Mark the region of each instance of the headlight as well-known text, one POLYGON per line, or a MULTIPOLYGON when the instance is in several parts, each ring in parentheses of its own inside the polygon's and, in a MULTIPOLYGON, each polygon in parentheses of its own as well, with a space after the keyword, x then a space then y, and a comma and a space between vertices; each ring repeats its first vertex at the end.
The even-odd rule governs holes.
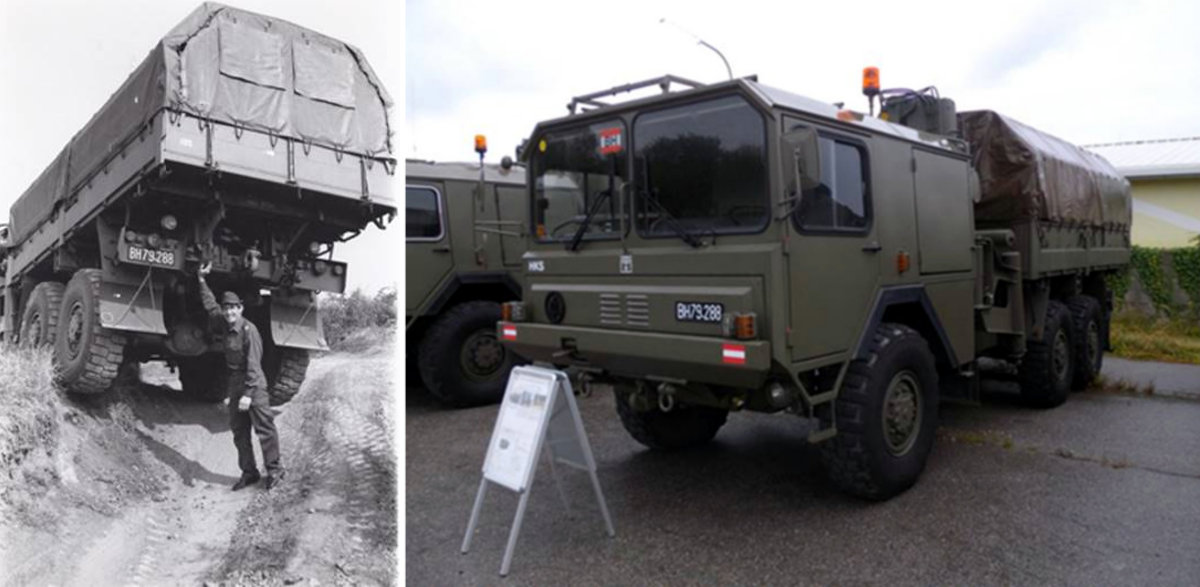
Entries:
POLYGON ((177 219, 172 215, 168 214, 161 217, 161 225, 164 229, 168 231, 174 231, 177 227, 177 219))
POLYGON ((310 254, 315 255, 319 253, 321 247, 321 243, 315 241, 309 244, 309 250, 310 254))

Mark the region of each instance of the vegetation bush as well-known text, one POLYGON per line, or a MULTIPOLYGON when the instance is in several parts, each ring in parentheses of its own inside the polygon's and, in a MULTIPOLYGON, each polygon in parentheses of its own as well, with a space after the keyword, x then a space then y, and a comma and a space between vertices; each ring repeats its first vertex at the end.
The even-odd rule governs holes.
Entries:
POLYGON ((397 291, 393 288, 382 288, 372 297, 357 289, 348 295, 323 294, 319 301, 326 340, 332 349, 356 351, 367 341, 376 341, 381 337, 386 337, 395 330, 397 322, 397 291))
POLYGON ((1156 312, 1162 315, 1191 319, 1200 317, 1200 239, 1197 239, 1197 246, 1167 249, 1136 246, 1132 248, 1130 265, 1123 271, 1115 274, 1109 278, 1108 283, 1118 307, 1122 305, 1133 281, 1131 276, 1135 273, 1142 290, 1150 298, 1156 312), (1186 305, 1176 304, 1175 293, 1177 287, 1189 298, 1186 305), (1166 271, 1169 265, 1172 271, 1166 271))
POLYGON ((50 348, 19 349, 7 344, 0 344, 0 404, 4 406, 0 413, 0 468, 10 472, 31 456, 51 456, 56 448, 59 433, 59 418, 57 413, 58 395, 53 383, 53 372, 50 348))

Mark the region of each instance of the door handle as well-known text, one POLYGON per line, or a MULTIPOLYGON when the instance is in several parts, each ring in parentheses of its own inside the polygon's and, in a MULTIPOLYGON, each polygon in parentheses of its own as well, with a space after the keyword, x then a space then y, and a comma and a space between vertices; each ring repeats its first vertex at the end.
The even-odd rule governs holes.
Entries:
POLYGON ((451 252, 451 248, 448 246, 442 246, 438 247, 431 248, 432 252, 443 253, 447 253, 451 252))
POLYGON ((862 251, 867 252, 878 252, 883 249, 881 245, 877 240, 872 242, 868 243, 862 247, 862 251))

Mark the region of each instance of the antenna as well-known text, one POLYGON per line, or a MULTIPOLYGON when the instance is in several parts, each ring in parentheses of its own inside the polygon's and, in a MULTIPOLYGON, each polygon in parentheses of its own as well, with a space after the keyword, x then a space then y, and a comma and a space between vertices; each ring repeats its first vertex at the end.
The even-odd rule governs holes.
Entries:
POLYGON ((659 24, 667 24, 673 27, 696 40, 698 44, 711 50, 717 54, 722 60, 727 71, 728 78, 731 80, 733 79, 732 71, 728 61, 722 53, 714 46, 708 43, 694 34, 674 22, 664 17, 659 20, 659 24))

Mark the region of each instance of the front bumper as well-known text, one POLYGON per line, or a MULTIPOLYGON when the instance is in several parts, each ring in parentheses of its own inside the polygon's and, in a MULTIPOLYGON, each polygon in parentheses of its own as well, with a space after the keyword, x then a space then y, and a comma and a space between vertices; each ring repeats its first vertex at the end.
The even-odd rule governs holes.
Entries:
POLYGON ((497 335, 504 344, 525 358, 557 365, 599 368, 613 375, 634 378, 659 378, 742 388, 758 388, 765 383, 771 364, 770 343, 765 341, 741 341, 710 337, 652 333, 530 323, 498 322, 497 335))

